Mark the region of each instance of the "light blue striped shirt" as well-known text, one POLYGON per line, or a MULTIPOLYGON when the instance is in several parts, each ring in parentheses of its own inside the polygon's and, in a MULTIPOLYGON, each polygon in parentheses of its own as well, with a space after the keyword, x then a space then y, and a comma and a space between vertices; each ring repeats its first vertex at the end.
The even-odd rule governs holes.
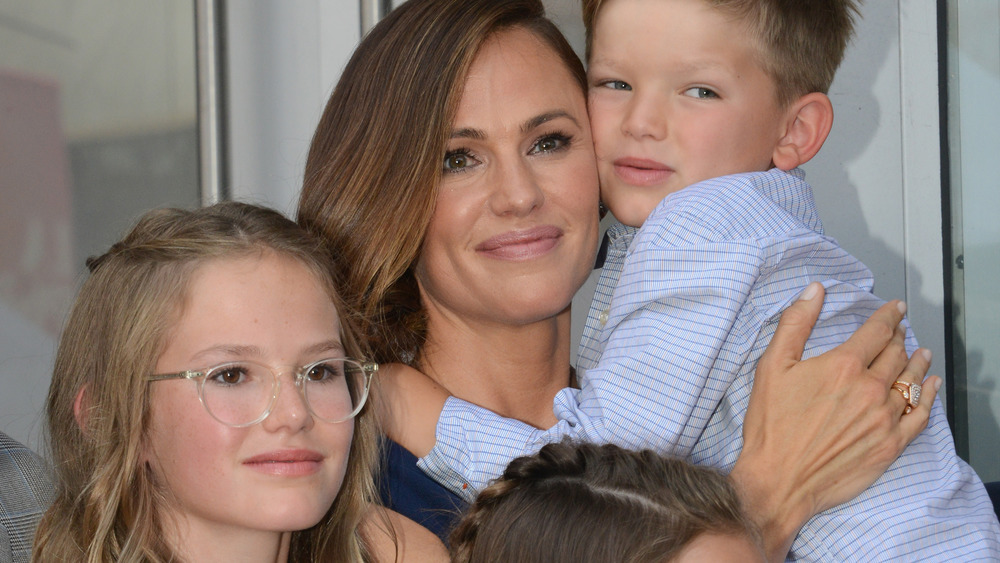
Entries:
MULTIPOLYGON (((455 398, 448 399, 437 428, 437 445, 418 465, 442 484, 467 498, 501 473, 510 460, 565 437, 632 448, 649 448, 729 471, 742 449, 742 427, 757 362, 772 337, 780 314, 810 281, 821 281, 827 289, 823 312, 807 344, 804 357, 815 356, 845 341, 883 302, 872 294, 872 273, 823 233, 810 188, 799 170, 788 173, 776 170, 712 179, 671 194, 654 210, 640 231, 618 224, 609 229, 610 245, 580 345, 578 376, 581 389, 563 389, 553 402, 558 425, 543 431, 455 398)), ((788 558, 811 561, 882 561, 900 559, 1000 560, 1000 527, 979 477, 956 454, 943 409, 937 401, 928 426, 879 480, 853 501, 810 519, 795 540, 788 558)), ((918 345, 908 329, 907 346, 911 354, 918 345)))

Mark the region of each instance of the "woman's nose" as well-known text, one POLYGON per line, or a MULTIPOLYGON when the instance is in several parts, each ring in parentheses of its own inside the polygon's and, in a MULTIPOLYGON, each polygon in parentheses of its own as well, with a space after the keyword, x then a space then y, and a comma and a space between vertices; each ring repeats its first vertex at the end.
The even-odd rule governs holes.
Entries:
POLYGON ((493 212, 499 215, 511 214, 519 216, 529 213, 534 209, 542 205, 545 200, 543 186, 539 183, 539 178, 529 162, 523 157, 510 157, 500 165, 494 168, 490 181, 493 185, 490 201, 490 206, 493 212))

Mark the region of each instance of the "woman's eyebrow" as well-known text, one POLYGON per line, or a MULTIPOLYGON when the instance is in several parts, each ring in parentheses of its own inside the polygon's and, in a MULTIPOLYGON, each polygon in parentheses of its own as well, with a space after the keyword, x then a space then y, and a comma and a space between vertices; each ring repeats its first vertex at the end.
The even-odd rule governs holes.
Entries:
POLYGON ((522 132, 528 132, 550 121, 560 118, 567 118, 579 127, 579 121, 567 112, 562 110, 554 110, 554 111, 543 113, 528 120, 521 126, 522 132))
POLYGON ((472 128, 461 128, 451 132, 450 138, 467 138, 475 140, 483 140, 487 137, 484 132, 478 129, 472 128))
MULTIPOLYGON (((577 119, 567 112, 563 110, 555 110, 544 113, 526 120, 521 126, 521 132, 526 133, 550 121, 561 118, 567 118, 579 127, 579 123, 577 119)), ((486 139, 486 135, 482 130, 474 128, 462 128, 451 131, 450 138, 464 138, 476 140, 482 140, 486 139)))

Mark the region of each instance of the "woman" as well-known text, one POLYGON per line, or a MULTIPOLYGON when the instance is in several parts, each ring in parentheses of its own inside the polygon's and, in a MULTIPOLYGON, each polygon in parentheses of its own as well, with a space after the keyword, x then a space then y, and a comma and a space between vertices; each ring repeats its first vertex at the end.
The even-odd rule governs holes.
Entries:
MULTIPOLYGON (((147 213, 127 236, 103 256, 88 261, 91 274, 82 287, 61 339, 48 401, 48 430, 57 477, 57 497, 38 528, 33 559, 40 561, 255 561, 360 561, 372 559, 359 527, 373 497, 372 471, 376 454, 374 416, 364 408, 375 365, 349 358, 359 358, 350 318, 345 316, 331 277, 331 258, 312 237, 275 211, 229 202, 194 211, 160 210, 147 213)), ((368 531, 385 554, 389 537, 378 529, 377 517, 368 531)))
MULTIPOLYGON (((594 264, 598 235, 598 187, 585 101, 586 81, 583 66, 536 2, 411 0, 389 15, 358 47, 329 101, 310 150, 299 211, 300 223, 321 235, 343 257, 341 294, 362 313, 365 339, 373 359, 416 366, 450 394, 544 429, 554 423, 553 398, 559 390, 575 383, 569 359, 569 303, 594 264), (528 46, 485 70, 475 68, 479 52, 516 34, 528 46)), ((790 405, 759 384, 766 405, 747 414, 746 445, 732 476, 753 517, 762 526, 769 553, 780 553, 810 515, 851 498, 878 476, 926 421, 926 413, 899 425, 902 404, 888 390, 902 366, 899 333, 893 345, 873 363, 900 317, 894 312, 867 331, 885 336, 876 342, 867 335, 835 353, 788 369, 790 353, 771 355, 761 377, 784 388, 794 372, 826 375, 830 384, 852 392, 827 396, 843 402, 819 405, 809 391, 800 396, 812 406, 790 405), (831 414, 860 413, 846 428, 811 424, 831 414), (801 407, 805 421, 778 423, 770 414, 801 407), (843 455, 826 464, 818 461, 815 444, 825 444, 843 455), (801 452, 802 464, 775 464, 790 452, 801 452), (879 377, 849 366, 878 366, 879 377), (825 484, 833 480, 842 486, 831 492, 825 484)), ((398 508, 399 494, 417 492, 417 498, 401 500, 432 507, 431 518, 455 503, 414 472, 414 457, 428 453, 434 436, 408 440, 406 428, 390 427, 390 437, 406 440, 410 453, 390 444, 389 487, 398 508)), ((404 387, 392 404, 393 416, 436 419, 440 404, 404 387)), ((789 343, 776 337, 772 350, 789 343)))

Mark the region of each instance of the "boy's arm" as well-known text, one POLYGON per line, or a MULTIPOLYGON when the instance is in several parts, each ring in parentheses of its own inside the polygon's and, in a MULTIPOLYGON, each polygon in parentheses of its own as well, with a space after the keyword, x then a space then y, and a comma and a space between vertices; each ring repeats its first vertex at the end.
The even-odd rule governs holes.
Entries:
MULTIPOLYGON (((773 175, 724 178, 698 192, 689 187, 673 196, 675 205, 662 206, 656 221, 649 220, 635 240, 616 288, 604 333, 609 335, 598 365, 579 373, 581 389, 565 389, 557 395, 553 410, 559 423, 544 432, 453 398, 447 401, 437 427, 437 444, 419 464, 422 469, 451 490, 468 498, 503 471, 510 459, 535 452, 541 445, 565 438, 602 443, 609 442, 630 448, 647 448, 683 456, 689 454, 738 371, 742 368, 760 325, 748 320, 741 331, 732 330, 738 317, 745 312, 746 302, 762 270, 786 252, 808 260, 814 245, 826 244, 818 235, 793 240, 796 248, 761 248, 758 231, 785 231, 802 228, 784 215, 771 216, 754 181, 772 181, 773 175)), ((803 288, 809 278, 788 282, 803 288)))
MULTIPOLYGON (((697 251, 713 255, 718 266, 714 271, 703 262, 661 269, 649 288, 613 311, 608 324, 614 327, 599 365, 580 375, 581 389, 563 389, 556 398, 554 410, 558 423, 543 431, 455 398, 447 399, 436 429, 436 443, 418 465, 441 484, 468 499, 501 473, 512 458, 533 453, 544 444, 568 437, 581 441, 610 442, 633 449, 647 448, 684 455, 690 450, 728 385, 728 380, 708 382, 718 354, 753 285, 760 250, 752 240, 739 243, 704 242, 697 251), (733 265, 739 263, 750 272, 732 280, 733 265), (720 289, 718 279, 728 277, 730 281, 720 289)), ((401 424, 402 445, 419 456, 428 450, 427 418, 419 418, 401 424), (405 442, 407 432, 418 437, 411 449, 405 442), (415 434, 410 430, 415 424, 425 428, 415 434)), ((641 251, 638 258, 620 279, 626 287, 637 279, 649 279, 651 273, 643 268, 641 251)), ((657 249, 657 256, 670 264, 680 264, 682 259, 671 255, 692 250, 657 249)), ((732 370, 715 370, 724 379, 743 363, 738 358, 732 370)), ((411 373, 408 381, 420 380, 411 373)))

